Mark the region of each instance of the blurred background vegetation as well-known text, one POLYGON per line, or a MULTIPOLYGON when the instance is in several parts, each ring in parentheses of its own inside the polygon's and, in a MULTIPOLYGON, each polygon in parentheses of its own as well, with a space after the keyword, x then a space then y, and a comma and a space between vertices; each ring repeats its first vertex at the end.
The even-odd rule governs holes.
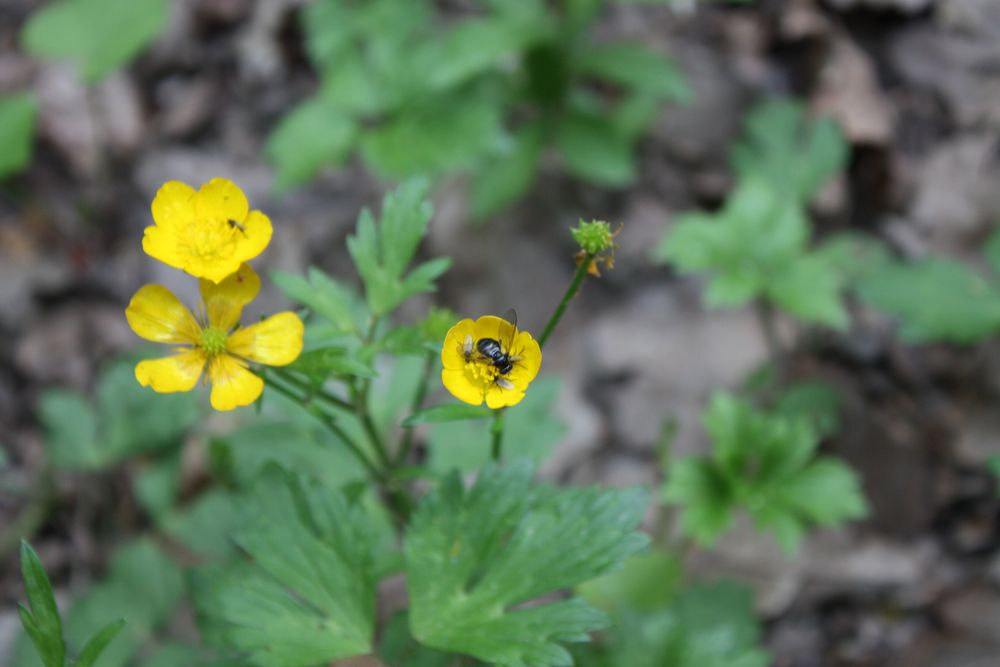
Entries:
MULTIPOLYGON (((568 227, 582 217, 621 224, 614 269, 587 283, 546 352, 543 376, 508 421, 509 453, 537 460, 546 478, 569 483, 646 484, 662 491, 648 528, 671 538, 699 582, 681 581, 677 552, 654 551, 581 591, 621 622, 576 659, 583 665, 950 667, 995 665, 1000 654, 1000 420, 996 417, 1000 371, 1000 188, 1000 5, 994 0, 772 0, 697 3, 693 0, 5 0, 0 6, 0 347, 0 658, 18 667, 36 664, 19 632, 14 601, 23 598, 17 555, 19 536, 29 536, 50 574, 75 648, 114 614, 130 620, 99 666, 174 667, 211 659, 194 641, 197 614, 187 594, 193 566, 230 554, 240 495, 271 459, 340 486, 362 473, 308 416, 275 399, 260 417, 207 415, 197 396, 153 397, 132 381, 135 342, 121 311, 137 285, 157 281, 191 297, 193 287, 140 254, 138 242, 160 183, 230 177, 273 219, 277 233, 259 268, 275 277, 254 308, 269 313, 295 300, 322 314, 352 272, 344 243, 360 210, 401 180, 420 176, 430 182, 436 209, 422 254, 454 260, 437 293, 406 302, 402 315, 416 321, 435 303, 468 317, 517 307, 520 327, 537 332, 574 271, 568 227), (793 466, 773 465, 773 452, 801 451, 793 466), (847 530, 822 527, 861 518, 847 530)), ((486 430, 464 423, 435 425, 420 434, 419 454, 433 470, 475 470, 487 457, 486 430)), ((374 393, 381 428, 393 429, 409 405, 425 361, 420 353, 381 371, 374 393)), ((448 665, 429 651, 415 656, 395 620, 386 624, 381 654, 423 665, 448 665)))

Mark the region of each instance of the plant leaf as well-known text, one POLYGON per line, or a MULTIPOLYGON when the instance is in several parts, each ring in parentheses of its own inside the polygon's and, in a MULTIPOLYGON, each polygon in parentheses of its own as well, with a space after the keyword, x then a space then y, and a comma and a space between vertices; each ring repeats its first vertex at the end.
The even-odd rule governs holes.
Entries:
POLYGON ((62 633, 62 624, 49 579, 35 551, 26 541, 22 541, 20 552, 22 577, 30 609, 19 605, 19 611, 24 629, 29 635, 38 653, 46 667, 63 667, 65 658, 65 645, 62 633))
POLYGON ((74 667, 92 667, 95 662, 100 656, 108 645, 119 633, 126 623, 125 619, 120 619, 110 623, 96 633, 86 644, 79 654, 74 664, 74 667))
POLYGON ((461 404, 444 404, 430 407, 419 411, 406 418, 402 423, 403 428, 411 428, 420 424, 485 419, 493 415, 491 410, 482 406, 476 406, 461 404))
POLYGON ((628 41, 604 44, 589 48, 582 55, 577 65, 581 72, 609 80, 635 90, 654 95, 658 97, 680 101, 690 101, 694 96, 684 76, 671 59, 664 54, 640 43, 628 41))
POLYGON ((605 573, 648 543, 646 537, 633 531, 645 510, 646 494, 640 490, 556 489, 532 484, 530 467, 520 465, 501 469, 487 465, 473 488, 465 491, 458 473, 450 475, 419 507, 407 531, 405 552, 411 606, 410 623, 413 636, 426 646, 446 651, 468 653, 483 661, 512 667, 571 664, 562 642, 587 640, 587 633, 606 624, 604 615, 578 598, 522 608, 516 606, 605 573))
POLYGON ((325 166, 339 165, 346 159, 357 141, 357 129, 355 121, 344 113, 323 94, 304 101, 282 117, 268 138, 264 153, 277 170, 274 187, 277 192, 284 192, 295 186, 308 182, 325 166))
POLYGON ((246 504, 246 518, 236 540, 252 559, 254 564, 230 567, 204 596, 200 603, 218 627, 223 643, 246 654, 256 664, 266 667, 305 667, 371 652, 374 628, 375 592, 371 541, 365 516, 356 508, 350 508, 340 493, 301 484, 294 476, 271 467, 262 476, 246 504))
POLYGON ((25 93, 0 97, 0 145, 3 149, 0 153, 0 179, 17 172, 28 165, 31 160, 34 131, 37 113, 37 101, 33 95, 25 93))
POLYGON ((168 5, 167 0, 64 0, 51 3, 33 13, 21 31, 21 40, 28 53, 45 58, 71 60, 78 66, 85 81, 93 83, 128 62, 155 38, 167 17, 168 5))

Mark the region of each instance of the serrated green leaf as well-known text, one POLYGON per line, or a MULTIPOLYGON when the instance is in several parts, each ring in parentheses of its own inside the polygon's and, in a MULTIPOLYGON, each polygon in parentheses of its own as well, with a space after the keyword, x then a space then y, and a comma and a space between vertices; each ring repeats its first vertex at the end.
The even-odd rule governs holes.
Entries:
POLYGON ((114 639, 126 624, 125 619, 119 619, 110 623, 93 635, 89 641, 84 646, 73 665, 73 667, 92 667, 97 659, 101 656, 105 649, 114 639))
POLYGON ((32 149, 37 110, 37 102, 33 95, 25 93, 0 97, 0 179, 19 171, 31 162, 32 149))
POLYGON ((556 132, 556 144, 569 171, 582 178, 603 186, 614 187, 624 187, 635 179, 635 166, 631 139, 622 135, 608 118, 596 113, 570 112, 560 122, 556 132))
POLYGON ((283 116, 268 138, 264 153, 276 170, 275 191, 282 192, 309 181, 324 167, 341 164, 353 148, 357 139, 356 122, 333 103, 323 94, 302 102, 287 114, 283 116))
POLYGON ((532 484, 530 467, 514 466, 502 469, 487 465, 473 488, 465 491, 457 473, 449 476, 419 507, 407 531, 405 551, 410 598, 410 623, 413 634, 423 645, 448 651, 467 653, 487 662, 513 667, 571 664, 563 642, 586 640, 588 632, 604 625, 605 616, 578 598, 522 608, 516 606, 605 573, 647 544, 647 537, 633 532, 645 510, 646 496, 641 490, 557 489, 532 484))
POLYGON ((894 262, 883 264, 860 281, 857 287, 860 296, 874 307, 899 320, 903 339, 910 342, 948 341, 958 343, 972 343, 995 335, 1000 329, 1000 290, 992 283, 960 263, 938 258, 932 258, 921 261, 906 263, 894 262))
POLYGON ((444 404, 430 407, 419 411, 406 418, 402 423, 403 428, 411 428, 421 424, 484 419, 489 418, 492 414, 491 410, 482 406, 476 406, 461 404, 444 404))
POLYGON ((130 60, 147 46, 158 34, 167 16, 169 4, 164 0, 64 0, 52 3, 33 13, 21 31, 21 42, 29 53, 44 58, 70 60, 78 66, 84 79, 89 82, 97 81, 130 60))
POLYGON ((358 312, 360 305, 359 298, 353 290, 317 267, 310 267, 306 277, 295 274, 277 271, 271 272, 270 277, 286 297, 304 306, 329 321, 341 333, 358 332, 358 312))
POLYGON ((30 609, 19 605, 19 611, 24 629, 30 636, 34 646, 46 667, 63 667, 65 658, 65 645, 62 633, 62 624, 49 579, 35 551, 26 541, 22 541, 20 550, 21 572, 30 609))
POLYGON ((355 355, 341 347, 333 346, 328 346, 320 348, 304 351, 287 369, 301 373, 309 377, 315 385, 320 386, 329 376, 371 378, 378 375, 370 364, 364 362, 355 355))
POLYGON ((371 652, 374 628, 375 602, 372 545, 365 514, 349 505, 339 492, 304 486, 294 476, 272 467, 262 476, 246 506, 246 517, 235 541, 253 558, 253 565, 231 568, 215 588, 204 592, 203 606, 218 625, 225 644, 246 654, 256 664, 266 667, 305 667, 371 652))
POLYGON ((543 147, 543 133, 540 125, 532 124, 519 130, 511 141, 504 142, 500 151, 486 159, 485 164, 474 171, 471 187, 471 207, 474 216, 478 218, 486 217, 501 210, 521 197, 531 186, 536 175, 543 147))
POLYGON ((674 63, 664 54, 643 44, 630 41, 604 44, 590 48, 583 52, 578 62, 577 66, 582 73, 600 77, 639 91, 665 98, 680 101, 689 101, 692 97, 692 92, 684 76, 674 63))
POLYGON ((674 462, 669 469, 669 476, 663 490, 663 501, 682 506, 681 526, 685 533, 704 546, 712 545, 731 526, 736 493, 735 484, 723 471, 709 461, 691 457, 674 462))
POLYGON ((731 162, 741 178, 751 177, 765 180, 774 188, 803 201, 808 201, 836 173, 844 168, 848 155, 848 146, 838 126, 831 119, 808 120, 801 104, 795 101, 784 99, 761 102, 746 118, 746 133, 742 141, 732 149, 731 162))

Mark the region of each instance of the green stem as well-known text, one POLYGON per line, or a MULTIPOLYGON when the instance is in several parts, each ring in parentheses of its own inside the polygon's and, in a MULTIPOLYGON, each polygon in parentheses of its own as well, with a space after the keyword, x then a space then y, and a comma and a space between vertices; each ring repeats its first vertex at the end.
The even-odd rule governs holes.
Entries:
MULTIPOLYGON (((425 362, 422 374, 422 379, 418 387, 412 403, 410 413, 414 414, 422 409, 429 387, 431 373, 435 367, 436 353, 429 351, 425 357, 425 362)), ((414 441, 414 429, 410 428, 405 430, 400 446, 395 459, 396 465, 404 465, 409 457, 414 441)))
POLYGON ((567 290, 558 306, 546 325, 538 340, 540 347, 544 347, 545 343, 551 335, 561 319, 569 303, 579 290, 588 272, 592 260, 594 259, 595 255, 587 253, 581 262, 567 290))
POLYGON ((779 383, 783 380, 787 367, 787 354, 777 329, 776 313, 773 305, 765 299, 758 299, 754 305, 756 314, 764 336, 771 360, 775 367, 779 383))
POLYGON ((320 421, 337 437, 342 440, 355 457, 365 468, 373 480, 377 482, 384 481, 386 475, 378 469, 361 450, 361 449, 336 422, 334 418, 325 412, 312 402, 312 397, 308 395, 300 395, 291 389, 275 381, 275 377, 270 372, 264 371, 262 374, 268 386, 293 401, 303 406, 306 410, 320 421))
POLYGON ((352 404, 322 388, 309 383, 297 377, 287 370, 279 368, 270 368, 269 372, 289 384, 304 392, 309 399, 314 397, 322 400, 333 406, 351 412, 355 411, 352 404))
MULTIPOLYGON (((368 407, 371 382, 367 377, 352 386, 353 409, 356 415, 372 445, 380 462, 387 474, 391 474, 393 463, 388 455, 383 439, 373 421, 368 407)), ((379 317, 371 316, 369 326, 361 344, 368 346, 373 342, 379 321, 379 317)))
POLYGON ((505 422, 504 418, 505 408, 500 408, 493 411, 493 421, 490 428, 492 439, 491 454, 492 460, 499 463, 502 458, 502 454, 503 434, 505 422))

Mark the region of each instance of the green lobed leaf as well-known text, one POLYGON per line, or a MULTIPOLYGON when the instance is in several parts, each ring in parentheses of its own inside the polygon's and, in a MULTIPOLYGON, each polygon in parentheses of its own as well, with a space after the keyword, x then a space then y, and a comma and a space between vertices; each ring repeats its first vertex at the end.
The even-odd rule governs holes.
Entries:
POLYGON ((646 494, 641 490, 557 489, 532 483, 530 467, 523 465, 501 468, 485 466, 473 488, 465 490, 457 472, 447 477, 437 490, 424 499, 407 528, 405 552, 410 599, 410 624, 413 635, 424 645, 441 650, 466 653, 484 661, 512 667, 572 664, 563 642, 587 641, 589 631, 605 626, 605 615, 578 598, 524 607, 518 606, 600 575, 618 566, 624 558, 642 548, 649 540, 635 531, 645 508, 646 494))
POLYGON ((333 346, 327 346, 316 349, 304 351, 287 369, 302 373, 310 378, 315 385, 319 386, 332 375, 344 378, 371 378, 378 375, 370 364, 363 361, 356 355, 341 347, 333 346))
POLYGON ((53 2, 33 13, 21 31, 21 41, 26 50, 33 55, 45 58, 71 60, 79 67, 84 81, 95 82, 125 64, 146 47, 158 34, 168 15, 168 2, 164 0, 63 0, 53 2))
POLYGON ((66 651, 62 631, 62 624, 49 579, 35 551, 26 541, 22 541, 20 550, 21 572, 26 594, 28 599, 28 607, 18 605, 23 627, 30 637, 38 654, 42 659, 45 667, 63 667, 66 651))
POLYGON ((374 629, 375 599, 372 546, 365 513, 356 507, 351 507, 339 492, 304 485, 294 476, 274 467, 267 469, 255 487, 253 497, 245 501, 245 517, 235 542, 252 558, 252 564, 230 566, 211 586, 200 591, 202 608, 216 626, 216 631, 224 644, 247 655, 252 662, 263 667, 305 667, 371 652, 374 629))
POLYGON ((865 276, 857 286, 861 298, 879 310, 899 320, 903 339, 909 342, 947 341, 957 343, 972 343, 995 335, 1000 328, 1000 288, 961 263, 938 258, 930 259, 908 263, 887 262, 865 276))
POLYGON ((691 101, 692 92, 684 76, 671 59, 664 54, 641 43, 629 41, 603 44, 587 49, 578 60, 577 66, 582 73, 600 77, 639 91, 665 98, 680 101, 691 101))
POLYGON ((406 612, 401 612, 391 617, 381 630, 378 652, 378 657, 388 665, 411 667, 457 667, 461 664, 459 656, 427 648, 421 645, 411 636, 409 627, 408 616, 406 612))
POLYGON ((654 547, 646 551, 632 556, 625 561, 623 568, 579 585, 576 590, 589 602, 612 615, 627 609, 653 611, 670 603, 676 595, 682 579, 683 567, 678 555, 654 547))
POLYGON ((0 96, 0 179, 19 171, 28 165, 31 160, 34 131, 37 113, 37 101, 31 93, 0 96))
POLYGON ((838 126, 830 119, 808 120, 800 102, 787 99, 763 101, 751 111, 746 120, 746 133, 742 141, 733 148, 730 161, 741 179, 752 177, 765 180, 775 189, 807 202, 835 174, 845 167, 848 155, 848 146, 838 126))
POLYGON ((275 191, 283 192, 309 181, 324 167, 341 164, 353 149, 357 139, 356 122, 342 111, 323 94, 304 101, 282 117, 268 138, 264 151, 265 155, 276 168, 275 191))
POLYGON ((475 406, 464 404, 444 404, 427 408, 414 413, 405 419, 402 423, 403 428, 411 428, 421 424, 487 419, 492 416, 492 411, 484 406, 475 406))
POLYGON ((837 271, 819 255, 814 253, 800 257, 786 266, 784 271, 775 276, 769 283, 767 289, 767 297, 783 311, 794 316, 802 322, 822 324, 841 331, 849 326, 849 319, 840 294, 844 287, 837 271))

